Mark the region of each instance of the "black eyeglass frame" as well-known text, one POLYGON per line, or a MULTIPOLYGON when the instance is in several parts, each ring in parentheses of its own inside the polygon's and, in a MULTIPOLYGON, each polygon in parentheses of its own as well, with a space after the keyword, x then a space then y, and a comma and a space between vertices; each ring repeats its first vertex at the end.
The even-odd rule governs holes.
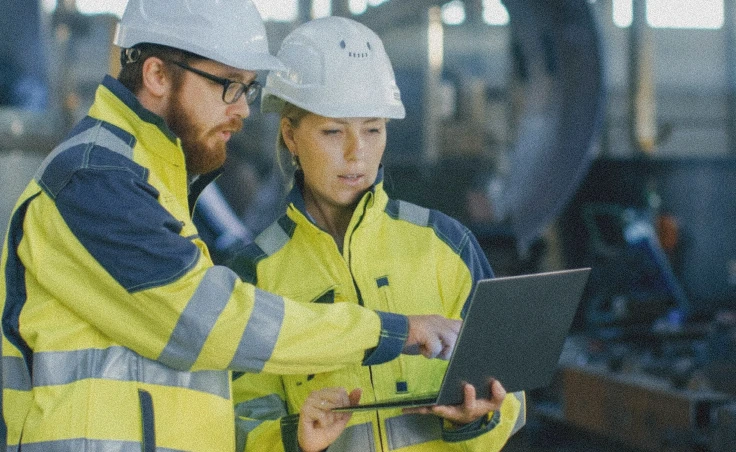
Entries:
POLYGON ((222 100, 227 104, 233 104, 237 102, 243 94, 245 96, 246 102, 250 105, 255 102, 259 95, 261 90, 261 85, 256 79, 248 84, 241 82, 219 77, 188 65, 180 61, 172 61, 170 62, 182 68, 223 86, 222 100), (227 100, 229 90, 231 86, 238 86, 230 101, 227 100))

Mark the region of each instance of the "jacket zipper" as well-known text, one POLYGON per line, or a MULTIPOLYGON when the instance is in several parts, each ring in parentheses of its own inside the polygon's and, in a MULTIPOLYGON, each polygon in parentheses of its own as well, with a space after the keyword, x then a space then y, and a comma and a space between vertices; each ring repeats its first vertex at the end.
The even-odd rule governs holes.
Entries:
MULTIPOLYGON (((350 237, 348 241, 347 251, 348 255, 347 263, 349 272, 355 289, 359 305, 364 306, 362 294, 353 273, 351 259, 352 261, 352 242, 354 233, 359 227, 365 216, 365 206, 363 209, 363 213, 360 217, 355 226, 350 232, 350 237)), ((377 445, 379 450, 383 450, 383 439, 384 435, 380 417, 378 412, 376 411, 374 415, 376 418, 376 423, 378 432, 377 445)), ((375 387, 372 366, 368 366, 369 374, 372 389, 375 395, 375 387)))

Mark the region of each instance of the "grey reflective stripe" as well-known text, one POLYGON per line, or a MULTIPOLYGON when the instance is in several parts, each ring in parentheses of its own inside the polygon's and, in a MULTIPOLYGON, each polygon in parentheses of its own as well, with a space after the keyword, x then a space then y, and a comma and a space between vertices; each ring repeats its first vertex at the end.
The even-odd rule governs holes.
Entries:
POLYGON ((276 394, 269 394, 269 395, 239 403, 235 405, 236 450, 240 451, 245 449, 248 434, 254 430, 267 420, 276 421, 288 414, 285 402, 276 394))
POLYGON ((511 434, 512 435, 518 432, 526 423, 526 402, 525 393, 522 391, 513 393, 512 394, 521 402, 520 407, 520 411, 513 428, 511 434))
POLYGON ((363 452, 376 450, 373 433, 372 423, 365 423, 351 426, 345 429, 341 435, 328 447, 327 452, 363 452))
POLYGON ((124 141, 102 126, 102 122, 98 121, 96 125, 72 137, 58 145, 49 155, 44 161, 37 171, 35 177, 36 181, 41 185, 41 180, 46 168, 56 155, 72 147, 84 144, 97 145, 111 150, 132 160, 133 156, 133 151, 131 144, 124 141))
POLYGON ((268 256, 270 256, 283 247, 290 239, 289 234, 285 231, 278 222, 274 222, 261 233, 258 235, 254 241, 263 251, 268 256))
POLYGON ((442 437, 442 424, 441 419, 433 415, 411 414, 406 414, 390 418, 385 421, 388 445, 390 450, 398 449, 441 439, 442 437))
POLYGON ((265 421, 256 421, 242 418, 235 416, 235 437, 236 451, 244 451, 247 443, 247 436, 265 421))
POLYGON ((230 398, 229 375, 224 371, 206 371, 190 372, 178 371, 152 360, 145 358, 126 348, 117 346, 104 349, 91 349, 62 352, 36 352, 33 356, 33 387, 61 385, 90 378, 124 381, 135 381, 157 385, 184 388, 215 395, 225 399, 230 398))
POLYGON ((182 313, 174 329, 166 346, 159 357, 159 361, 173 368, 183 370, 191 369, 198 357, 204 344, 221 313, 230 299, 237 277, 235 273, 223 266, 214 266, 209 269, 182 313))
POLYGON ((20 357, 4 356, 2 359, 2 375, 4 387, 8 389, 19 390, 31 390, 31 385, 30 376, 24 359, 20 357))
POLYGON ((429 218, 430 210, 405 201, 398 201, 399 208, 398 217, 401 219, 420 226, 429 226, 429 218))
POLYGON ((254 306, 235 354, 229 368, 234 371, 257 372, 261 371, 265 363, 271 356, 280 332, 284 317, 285 309, 283 297, 255 288, 254 306))
MULTIPOLYGON (((80 438, 74 439, 50 441, 33 443, 22 443, 22 452, 77 452, 81 451, 90 452, 141 452, 141 442, 110 440, 96 440, 80 438)), ((156 452, 183 452, 183 450, 157 447, 156 452)), ((8 451, 17 451, 17 445, 15 446, 8 446, 8 451)))
POLYGON ((255 419, 270 420, 275 420, 287 415, 288 413, 285 401, 280 398, 276 393, 264 396, 242 402, 235 405, 235 413, 239 416, 255 419))

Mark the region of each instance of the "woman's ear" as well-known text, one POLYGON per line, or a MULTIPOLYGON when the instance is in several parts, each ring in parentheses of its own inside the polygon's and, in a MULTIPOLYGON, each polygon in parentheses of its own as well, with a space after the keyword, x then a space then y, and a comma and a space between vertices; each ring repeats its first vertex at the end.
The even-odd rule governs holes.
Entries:
POLYGON ((289 151, 293 157, 297 157, 297 148, 296 143, 294 137, 294 128, 292 123, 289 118, 283 117, 280 122, 281 132, 284 143, 289 151))

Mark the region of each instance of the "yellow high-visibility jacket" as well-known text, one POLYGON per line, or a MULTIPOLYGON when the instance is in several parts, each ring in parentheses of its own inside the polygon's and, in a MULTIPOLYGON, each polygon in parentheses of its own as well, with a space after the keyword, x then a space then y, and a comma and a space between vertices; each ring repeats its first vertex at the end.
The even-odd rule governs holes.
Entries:
POLYGON ((31 451, 232 451, 236 447, 230 371, 285 373, 321 372, 394 359, 400 352, 407 334, 407 317, 372 311, 348 304, 337 307, 303 305, 266 292, 242 281, 228 268, 214 265, 191 219, 192 203, 200 190, 188 181, 181 144, 159 117, 142 107, 132 93, 108 75, 97 91, 94 105, 65 141, 52 151, 18 200, 11 217, 1 257, 0 292, 2 332, 0 449, 31 451))
MULTIPOLYGON (((350 304, 403 314, 439 314, 459 319, 476 280, 493 276, 490 265, 472 233, 457 221, 439 212, 389 198, 383 189, 381 169, 376 184, 363 197, 356 208, 346 234, 341 252, 331 236, 313 223, 305 209, 301 191, 303 174, 297 173, 296 184, 289 196, 286 213, 256 238, 255 242, 229 263, 243 278, 264 289, 307 304, 350 304)), ((238 418, 238 450, 257 451, 297 451, 296 430, 299 409, 311 391, 326 387, 363 388, 362 401, 369 402, 397 396, 433 392, 439 388, 447 362, 403 355, 393 362, 365 367, 355 365, 341 370, 288 376, 234 374, 233 394, 238 418)), ((328 451, 485 451, 500 450, 510 436, 525 424, 525 396, 521 393, 508 394, 500 411, 454 431, 433 415, 403 415, 400 409, 354 413, 347 428, 328 451)))

